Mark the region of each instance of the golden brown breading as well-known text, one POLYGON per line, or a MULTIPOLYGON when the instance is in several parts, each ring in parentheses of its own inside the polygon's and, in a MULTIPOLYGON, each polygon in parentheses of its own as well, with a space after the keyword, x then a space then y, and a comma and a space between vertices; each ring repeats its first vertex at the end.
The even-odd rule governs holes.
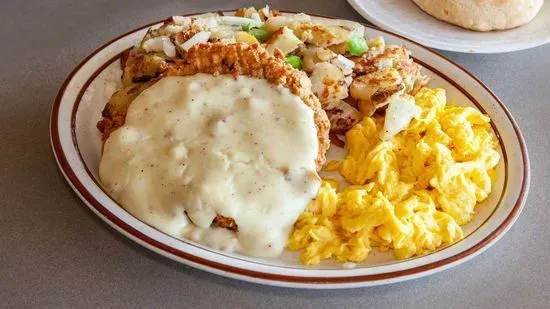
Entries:
POLYGON ((314 120, 316 125, 319 144, 318 156, 316 160, 317 168, 321 168, 325 161, 325 154, 331 144, 328 135, 330 128, 330 124, 326 114, 317 98, 311 91, 311 82, 305 73, 285 64, 283 55, 276 53, 274 57, 270 56, 265 49, 258 44, 251 45, 240 43, 225 44, 221 43, 202 43, 194 46, 183 55, 183 59, 178 59, 171 63, 167 63, 165 71, 160 76, 183 76, 194 75, 198 73, 205 73, 214 75, 229 74, 236 76, 241 75, 265 79, 271 83, 284 86, 294 94, 300 97, 306 105, 314 111, 314 120))

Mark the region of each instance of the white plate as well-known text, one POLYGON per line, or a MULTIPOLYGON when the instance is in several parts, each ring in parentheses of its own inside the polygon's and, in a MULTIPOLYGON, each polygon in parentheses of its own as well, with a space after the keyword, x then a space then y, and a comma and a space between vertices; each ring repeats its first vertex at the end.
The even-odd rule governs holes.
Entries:
POLYGON ((392 31, 426 46, 444 50, 469 53, 498 53, 516 51, 535 47, 550 42, 550 3, 546 0, 537 16, 528 24, 517 28, 504 31, 478 32, 472 31, 440 21, 424 12, 410 0, 348 0, 351 6, 365 18, 377 26, 392 31))
POLYGON ((189 241, 174 238, 159 231, 138 220, 124 210, 103 191, 97 179, 101 147, 100 135, 95 125, 107 100, 114 89, 107 86, 120 78, 119 56, 122 52, 136 43, 146 31, 148 25, 123 35, 100 47, 75 68, 61 87, 52 110, 50 130, 52 147, 59 166, 66 179, 78 195, 92 211, 118 231, 141 245, 167 257, 203 270, 230 277, 253 282, 280 286, 310 288, 343 288, 385 284, 420 277, 454 266, 472 258, 490 246, 508 230, 520 213, 529 187, 529 166, 527 152, 522 136, 512 117, 500 100, 482 83, 464 69, 432 51, 394 35, 368 27, 368 34, 374 36, 383 35, 389 44, 406 44, 412 51, 417 60, 426 66, 426 71, 433 79, 429 86, 446 88, 449 100, 461 105, 471 105, 481 109, 493 119, 493 126, 501 143, 502 161, 498 169, 498 180, 489 199, 480 205, 475 220, 464 227, 466 237, 455 244, 431 254, 402 261, 395 261, 390 253, 374 253, 367 261, 353 269, 344 269, 341 264, 328 261, 314 267, 306 267, 300 264, 297 253, 286 252, 282 257, 269 259, 248 257, 238 254, 219 252, 189 241))

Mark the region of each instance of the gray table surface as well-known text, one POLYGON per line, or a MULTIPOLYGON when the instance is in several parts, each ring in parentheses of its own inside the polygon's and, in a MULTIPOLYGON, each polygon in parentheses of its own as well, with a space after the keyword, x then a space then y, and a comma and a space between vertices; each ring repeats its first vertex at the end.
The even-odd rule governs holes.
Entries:
MULTIPOLYGON (((550 234, 548 205, 550 198, 550 164, 547 159, 550 148, 550 45, 519 52, 495 55, 473 55, 444 53, 476 74, 505 102, 522 129, 529 149, 532 168, 531 188, 526 207, 516 224, 497 244, 473 260, 454 268, 423 279, 379 287, 328 291, 296 290, 261 286, 220 277, 179 264, 140 247, 111 229, 88 210, 65 182, 57 168, 50 150, 48 127, 50 109, 57 91, 68 74, 79 62, 101 44, 130 29, 177 13, 236 8, 248 4, 264 5, 264 1, 211 0, 207 1, 82 1, 57 0, 53 1, 0 1, 0 147, 0 308, 220 308, 400 308, 550 308, 550 234)), ((272 7, 331 15, 358 21, 363 20, 345 1, 327 0, 273 1, 272 7)))

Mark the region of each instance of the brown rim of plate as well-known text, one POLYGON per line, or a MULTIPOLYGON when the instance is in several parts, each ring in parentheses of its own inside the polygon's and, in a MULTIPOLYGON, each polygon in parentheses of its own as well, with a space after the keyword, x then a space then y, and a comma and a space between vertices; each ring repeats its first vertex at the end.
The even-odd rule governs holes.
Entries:
MULTIPOLYGON (((132 33, 162 22, 161 20, 137 28, 127 32, 109 41, 98 48, 77 65, 64 81, 57 95, 51 112, 50 131, 52 147, 62 172, 73 187, 86 202, 109 221, 125 232, 148 245, 161 250, 164 254, 220 271, 257 279, 290 283, 307 284, 336 284, 369 282, 406 277, 436 269, 473 255, 489 245, 509 227, 516 219, 522 208, 528 186, 530 173, 526 146, 522 135, 516 123, 508 110, 499 98, 482 82, 465 68, 444 56, 418 43, 397 34, 361 23, 363 26, 395 36, 426 50, 454 65, 472 78, 491 95, 503 110, 513 127, 521 149, 523 168, 523 172, 520 192, 512 210, 500 225, 489 235, 469 249, 442 260, 413 268, 399 271, 378 274, 343 277, 306 277, 272 274, 240 268, 205 259, 182 251, 160 242, 142 233, 119 218, 102 205, 88 190, 80 181, 69 164, 61 145, 58 127, 58 117, 61 99, 71 79, 80 69, 86 63, 100 51, 114 42, 132 33)), ((467 92, 448 77, 437 70, 430 68, 451 83, 465 94, 471 97, 467 92)), ((327 18, 336 18, 328 16, 310 14, 308 15, 327 18)), ((190 13, 183 16, 199 15, 203 13, 190 13)), ((281 11, 286 13, 295 14, 297 12, 281 11)), ((227 10, 223 12, 233 12, 236 10, 227 10)), ((74 127, 74 116, 71 121, 74 127)), ((77 111, 73 110, 73 117, 77 111)))

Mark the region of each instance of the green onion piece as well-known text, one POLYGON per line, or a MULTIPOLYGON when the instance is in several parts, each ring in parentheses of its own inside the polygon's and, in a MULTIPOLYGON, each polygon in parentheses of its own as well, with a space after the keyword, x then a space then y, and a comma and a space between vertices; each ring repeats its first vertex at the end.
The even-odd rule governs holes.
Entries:
POLYGON ((242 26, 242 30, 246 32, 248 32, 252 29, 252 25, 251 23, 247 23, 247 24, 242 26))
POLYGON ((365 39, 360 37, 351 37, 347 42, 347 48, 351 55, 355 56, 359 56, 366 52, 368 48, 368 47, 367 43, 365 39))
POLYGON ((295 55, 289 55, 291 56, 287 56, 285 61, 288 65, 289 64, 296 69, 301 70, 302 68, 302 61, 300 57, 295 55))
POLYGON ((263 26, 259 28, 251 28, 248 32, 258 39, 258 41, 263 42, 267 40, 272 34, 273 33, 267 30, 266 30, 264 26, 263 26))

